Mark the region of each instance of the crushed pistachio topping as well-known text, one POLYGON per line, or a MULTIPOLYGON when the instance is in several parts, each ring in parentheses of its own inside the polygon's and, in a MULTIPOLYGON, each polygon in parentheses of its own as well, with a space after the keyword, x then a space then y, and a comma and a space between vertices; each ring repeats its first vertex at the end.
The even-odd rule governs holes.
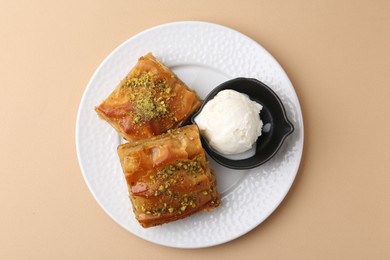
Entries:
POLYGON ((199 156, 189 161, 176 161, 176 163, 168 165, 163 168, 159 171, 157 173, 157 178, 165 180, 166 179, 174 177, 177 173, 184 170, 185 171, 190 175, 194 177, 196 176, 204 173, 204 169, 202 167, 201 162, 202 158, 203 157, 199 156))
POLYGON ((181 211, 185 211, 188 207, 195 208, 196 206, 196 196, 192 195, 190 196, 186 196, 185 194, 181 200, 181 205, 180 209, 181 211))
POLYGON ((212 188, 209 188, 209 189, 202 191, 202 194, 206 196, 212 193, 213 192, 212 188))
POLYGON ((145 72, 141 74, 137 71, 134 71, 124 83, 122 87, 123 87, 131 100, 134 108, 134 114, 132 120, 134 124, 142 124, 152 119, 164 117, 168 117, 176 122, 177 118, 170 112, 169 101, 173 95, 171 87, 167 86, 165 79, 159 79, 156 72, 145 72))
POLYGON ((169 196, 173 196, 173 192, 168 188, 173 185, 178 181, 176 179, 172 179, 160 184, 156 190, 155 190, 153 195, 157 197, 163 194, 169 196))
POLYGON ((145 205, 145 204, 141 206, 141 208, 144 214, 149 215, 157 216, 161 216, 163 214, 168 212, 171 213, 176 209, 172 208, 168 208, 168 207, 167 203, 164 203, 162 207, 157 209, 151 210, 146 210, 145 205))
POLYGON ((150 181, 150 185, 157 185, 155 190, 153 194, 155 196, 165 195, 173 197, 177 195, 169 189, 170 187, 183 179, 183 172, 195 178, 196 176, 204 174, 204 170, 201 165, 201 158, 203 157, 199 156, 189 161, 182 161, 178 160, 173 164, 167 165, 161 169, 154 175, 149 176, 150 181))
MULTIPOLYGON (((166 213, 172 213, 176 212, 181 214, 188 210, 197 206, 197 195, 191 194, 179 194, 172 189, 172 186, 181 181, 185 173, 190 176, 195 177, 204 173, 201 163, 202 157, 199 156, 191 160, 178 160, 172 164, 163 167, 154 175, 149 175, 150 185, 154 186, 154 191, 151 196, 169 196, 171 200, 176 201, 181 204, 174 207, 170 207, 165 203, 157 209, 145 207, 145 204, 141 206, 141 209, 144 214, 156 216, 166 213)), ((214 192, 211 188, 199 192, 200 197, 202 195, 206 196, 214 192)))

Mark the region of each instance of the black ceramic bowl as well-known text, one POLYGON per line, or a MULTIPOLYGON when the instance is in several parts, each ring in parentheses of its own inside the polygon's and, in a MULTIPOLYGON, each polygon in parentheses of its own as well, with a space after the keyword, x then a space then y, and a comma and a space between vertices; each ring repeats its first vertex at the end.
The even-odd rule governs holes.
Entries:
POLYGON ((220 90, 231 89, 246 94, 253 100, 257 102, 263 106, 260 115, 260 117, 263 122, 263 128, 262 135, 256 140, 256 151, 254 155, 248 158, 236 160, 230 159, 215 151, 210 147, 206 139, 201 136, 202 145, 209 155, 218 163, 226 167, 234 169, 248 169, 256 167, 268 161, 277 153, 287 136, 291 134, 294 130, 292 123, 288 119, 283 104, 273 90, 263 83, 255 79, 247 78, 236 78, 223 83, 211 91, 205 99, 203 104, 197 113, 192 116, 191 120, 194 125, 196 116, 201 112, 205 104, 215 96, 220 90), (267 132, 264 128, 269 128, 267 132))

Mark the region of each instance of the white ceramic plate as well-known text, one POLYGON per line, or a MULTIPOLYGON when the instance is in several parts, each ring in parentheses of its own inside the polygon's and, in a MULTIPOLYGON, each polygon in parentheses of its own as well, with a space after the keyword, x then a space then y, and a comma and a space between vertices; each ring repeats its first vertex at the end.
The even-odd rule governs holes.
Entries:
POLYGON ((143 32, 129 39, 112 52, 99 67, 91 79, 83 95, 78 113, 76 128, 76 141, 78 158, 86 183, 96 200, 109 216, 128 231, 144 239, 162 245, 181 248, 197 248, 217 245, 234 239, 250 231, 263 221, 274 211, 284 198, 289 190, 297 173, 301 158, 303 146, 303 122, 299 102, 293 87, 286 74, 274 58, 260 45, 241 33, 223 26, 202 22, 178 22, 158 26, 143 32), (218 188, 222 198, 221 206, 211 212, 199 213, 184 219, 157 227, 146 229, 142 228, 135 219, 129 199, 125 180, 116 151, 117 146, 122 142, 115 130, 95 114, 94 107, 98 105, 110 94, 120 81, 135 64, 138 58, 151 51, 159 59, 169 67, 185 82, 203 98, 218 84, 235 77, 250 77, 259 79, 271 87, 280 97, 287 111, 288 117, 294 125, 295 131, 286 140, 276 156, 265 164, 257 168, 243 171, 237 171, 225 168, 211 161, 211 167, 216 171, 218 188))

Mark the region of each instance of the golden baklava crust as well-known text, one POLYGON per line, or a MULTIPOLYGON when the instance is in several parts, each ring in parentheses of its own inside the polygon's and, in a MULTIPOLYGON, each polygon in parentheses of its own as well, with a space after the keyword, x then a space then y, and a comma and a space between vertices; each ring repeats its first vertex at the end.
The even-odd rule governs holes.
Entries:
POLYGON ((111 94, 98 106, 95 109, 99 116, 110 124, 127 140, 132 141, 147 138, 164 133, 168 130, 174 128, 184 125, 191 115, 198 110, 202 101, 193 90, 192 90, 182 81, 167 67, 159 61, 149 52, 147 55, 140 57, 137 63, 111 94))
POLYGON ((200 141, 198 129, 194 124, 169 131, 165 134, 147 139, 120 145, 118 149, 118 153, 128 186, 131 201, 136 218, 144 228, 159 225, 181 219, 200 211, 210 211, 219 205, 220 201, 217 191, 215 175, 210 168, 200 141))

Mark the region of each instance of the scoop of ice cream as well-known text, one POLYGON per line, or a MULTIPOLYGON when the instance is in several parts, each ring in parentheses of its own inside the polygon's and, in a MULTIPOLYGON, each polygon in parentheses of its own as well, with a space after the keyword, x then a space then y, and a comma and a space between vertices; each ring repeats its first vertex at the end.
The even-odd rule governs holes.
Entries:
POLYGON ((201 112, 195 119, 197 125, 201 134, 206 138, 210 146, 219 153, 228 155, 241 153, 249 150, 261 134, 263 124, 259 116, 262 106, 254 101, 250 100, 248 96, 239 92, 228 89, 219 92, 215 97, 206 103, 201 112))

